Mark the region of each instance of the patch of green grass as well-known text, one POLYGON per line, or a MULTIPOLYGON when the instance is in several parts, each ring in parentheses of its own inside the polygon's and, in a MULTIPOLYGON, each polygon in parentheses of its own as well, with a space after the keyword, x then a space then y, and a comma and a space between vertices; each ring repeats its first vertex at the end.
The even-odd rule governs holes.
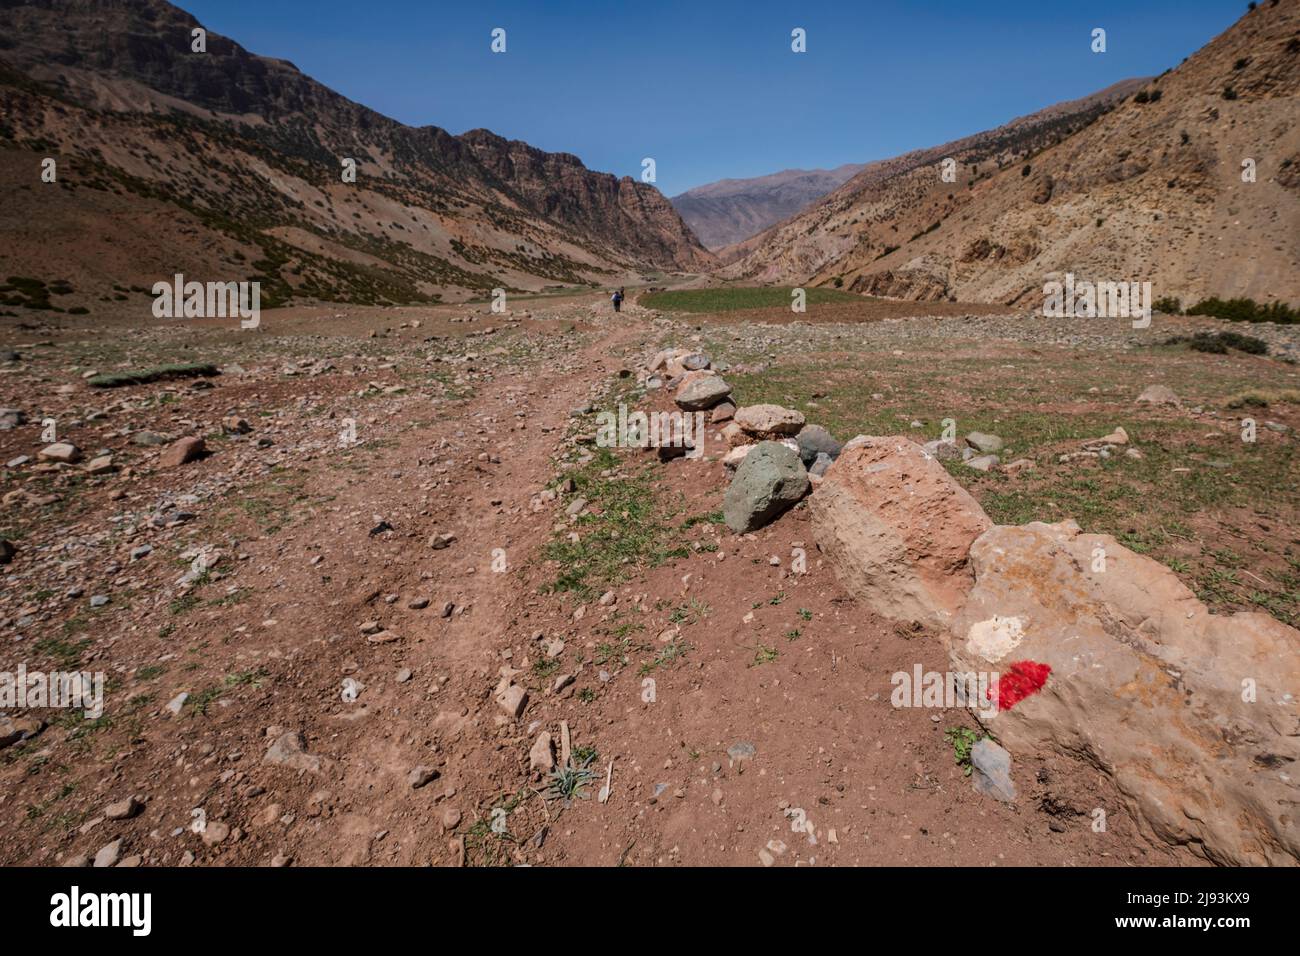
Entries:
POLYGON ((767 646, 760 643, 757 648, 751 666, 761 666, 765 664, 775 662, 779 657, 779 651, 774 647, 767 646))
POLYGON ((609 448, 595 448, 593 461, 571 473, 577 486, 577 493, 588 500, 588 510, 573 527, 580 539, 572 542, 565 532, 545 546, 545 556, 558 564, 560 570, 547 589, 553 592, 571 591, 586 600, 605 587, 622 581, 631 570, 657 566, 668 560, 688 554, 686 547, 680 542, 665 507, 659 501, 652 483, 655 473, 652 463, 625 463, 634 470, 618 481, 604 481, 599 472, 619 466, 620 460, 609 448))
POLYGON ((654 658, 641 664, 638 670, 638 676, 644 676, 660 668, 668 665, 684 657, 690 649, 689 645, 684 641, 675 639, 663 646, 654 658))
POLYGON ((61 670, 69 671, 79 668, 84 652, 91 642, 89 638, 74 640, 64 637, 46 636, 35 641, 33 647, 39 654, 52 659, 61 670))
POLYGON ((184 614, 200 605, 201 601, 199 597, 192 592, 184 595, 169 602, 169 610, 171 614, 176 615, 184 614))
POLYGON ((163 380, 199 377, 209 377, 218 375, 219 371, 215 365, 208 363, 170 363, 147 368, 102 374, 86 380, 88 385, 99 388, 111 388, 150 383, 163 380))
MULTIPOLYGON (((639 298, 639 304, 654 309, 695 313, 711 313, 738 310, 782 307, 787 309, 791 307, 793 287, 733 287, 687 290, 671 290, 647 294, 639 298)), ((819 287, 805 287, 806 305, 861 301, 863 297, 829 288, 819 287)))

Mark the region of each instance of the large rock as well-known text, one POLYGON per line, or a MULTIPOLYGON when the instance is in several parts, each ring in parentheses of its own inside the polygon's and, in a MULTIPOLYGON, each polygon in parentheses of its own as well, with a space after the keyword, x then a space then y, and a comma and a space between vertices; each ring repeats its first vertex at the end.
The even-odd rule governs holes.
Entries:
POLYGON ((903 436, 879 437, 858 436, 847 444, 811 500, 812 525, 815 539, 851 592, 869 607, 886 616, 944 626, 959 608, 972 582, 966 558, 972 541, 993 525, 978 504, 923 447, 903 436))
POLYGON ((839 456, 843 446, 823 426, 815 424, 808 424, 799 430, 797 437, 797 442, 801 458, 805 464, 809 466, 816 461, 819 454, 826 454, 832 461, 839 456))
POLYGON ((204 439, 196 436, 191 436, 180 439, 165 449, 159 460, 160 466, 169 468, 176 467, 198 459, 204 455, 206 450, 204 439))
POLYGON ((733 415, 733 421, 750 434, 762 436, 795 435, 803 428, 805 420, 801 412, 773 404, 758 404, 738 408, 733 415))
MULTIPOLYGON (((1074 522, 991 528, 974 541, 969 554, 976 582, 948 637, 953 672, 999 672, 999 709, 988 725, 1011 752, 1048 747, 1086 758, 1112 776, 1134 816, 1165 841, 1187 845, 1217 863, 1233 865, 1297 864, 1300 854, 1300 633, 1261 613, 1211 614, 1169 568, 1120 546, 1110 535, 1082 534, 1074 522)), ((845 468, 843 457, 830 474, 845 468)))
POLYGON ((723 512, 726 525, 737 533, 750 532, 767 524, 802 499, 809 489, 808 477, 796 451, 780 442, 763 441, 746 454, 725 494, 723 512))
POLYGON ((46 461, 66 463, 71 463, 81 460, 82 452, 76 445, 69 442, 56 442, 45 447, 38 454, 39 458, 46 461))
POLYGON ((675 400, 679 407, 688 411, 705 411, 725 399, 731 394, 731 387, 719 376, 707 373, 692 373, 692 377, 685 380, 676 393, 675 400))

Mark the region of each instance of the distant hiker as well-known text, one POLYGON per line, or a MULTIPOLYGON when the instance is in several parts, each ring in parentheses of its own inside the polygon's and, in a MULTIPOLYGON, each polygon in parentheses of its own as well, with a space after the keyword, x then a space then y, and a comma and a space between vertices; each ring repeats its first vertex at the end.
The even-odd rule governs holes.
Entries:
POLYGON ((620 312, 624 294, 623 288, 620 288, 612 294, 611 300, 615 312, 620 312))

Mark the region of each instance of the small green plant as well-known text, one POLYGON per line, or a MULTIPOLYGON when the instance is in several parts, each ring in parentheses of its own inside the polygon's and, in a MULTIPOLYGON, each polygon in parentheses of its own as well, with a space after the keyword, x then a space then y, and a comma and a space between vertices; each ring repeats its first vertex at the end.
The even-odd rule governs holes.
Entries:
POLYGON ((974 745, 981 737, 976 732, 964 727, 946 729, 944 736, 953 747, 955 762, 962 769, 965 776, 970 776, 972 772, 971 751, 974 745))
POLYGON ((779 653, 777 649, 760 643, 756 650, 752 666, 761 666, 768 663, 774 662, 779 658, 779 653))
MULTIPOLYGON (((574 799, 586 799, 588 795, 583 788, 595 781, 595 774, 587 767, 596 754, 593 748, 588 756, 586 762, 573 763, 572 757, 569 763, 554 770, 549 774, 550 784, 547 789, 548 799, 560 799, 568 802, 574 799)), ((575 751, 573 758, 578 757, 575 751)))

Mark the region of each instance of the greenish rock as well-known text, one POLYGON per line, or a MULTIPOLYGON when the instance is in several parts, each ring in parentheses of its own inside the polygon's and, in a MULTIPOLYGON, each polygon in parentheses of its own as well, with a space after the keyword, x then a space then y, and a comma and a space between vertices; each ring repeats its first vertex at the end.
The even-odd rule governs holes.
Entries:
POLYGON ((797 452, 781 442, 765 441, 757 444, 740 464, 724 497, 723 513, 725 522, 730 529, 739 534, 751 532, 769 523, 801 500, 809 490, 810 482, 797 452))

